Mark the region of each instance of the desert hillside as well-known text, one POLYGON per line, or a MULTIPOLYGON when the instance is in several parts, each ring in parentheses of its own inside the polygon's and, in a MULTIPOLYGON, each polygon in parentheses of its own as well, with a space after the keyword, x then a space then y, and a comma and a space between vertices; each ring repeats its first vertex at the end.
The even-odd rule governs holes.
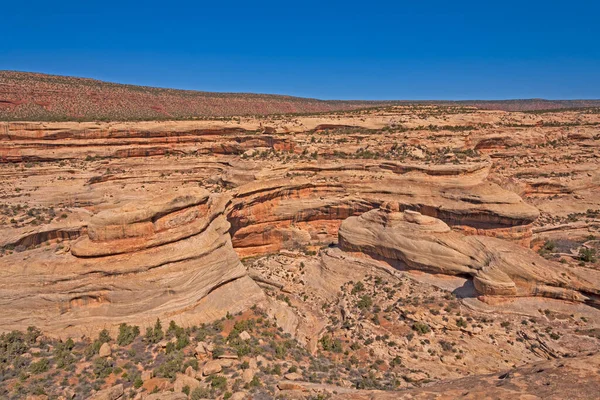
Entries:
POLYGON ((249 115, 293 114, 309 114, 361 109, 394 105, 435 105, 472 107, 481 109, 513 111, 533 111, 563 109, 584 109, 600 107, 600 100, 549 100, 539 99, 488 101, 351 101, 321 100, 288 96, 244 93, 221 93, 168 89, 112 83, 92 79, 0 70, 0 121, 131 121, 154 120, 189 120, 216 117, 228 118, 249 115))
POLYGON ((218 93, 167 89, 111 83, 92 79, 8 71, 0 71, 0 120, 59 121, 77 120, 86 121, 120 121, 186 119, 210 117, 230 117, 244 115, 315 113, 362 108, 383 104, 382 102, 350 101, 326 101, 288 96, 239 93, 218 93))

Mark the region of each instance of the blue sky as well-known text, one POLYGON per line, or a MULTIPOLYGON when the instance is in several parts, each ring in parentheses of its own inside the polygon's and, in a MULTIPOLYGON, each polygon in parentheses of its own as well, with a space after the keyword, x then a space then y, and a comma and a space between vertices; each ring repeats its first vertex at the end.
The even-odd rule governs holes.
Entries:
POLYGON ((1 7, 0 69, 19 70, 88 77, 123 83, 212 91, 273 93, 330 99, 494 99, 517 98, 600 98, 600 1, 507 0, 503 1, 335 1, 176 1, 146 2, 114 1, 34 1, 6 1, 1 7))

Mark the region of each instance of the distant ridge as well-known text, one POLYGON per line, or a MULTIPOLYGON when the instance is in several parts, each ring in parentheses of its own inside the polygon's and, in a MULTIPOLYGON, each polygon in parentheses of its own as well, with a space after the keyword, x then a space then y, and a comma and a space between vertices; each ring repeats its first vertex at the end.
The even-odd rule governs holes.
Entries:
POLYGON ((462 106, 511 111, 522 111, 600 107, 600 100, 546 100, 542 99, 487 101, 357 101, 322 100, 279 95, 240 93, 220 93, 148 87, 105 82, 94 79, 11 71, 0 71, 0 120, 43 121, 62 121, 73 120, 84 121, 103 120, 108 121, 189 119, 239 116, 244 115, 299 114, 331 112, 404 104, 432 104, 462 106))

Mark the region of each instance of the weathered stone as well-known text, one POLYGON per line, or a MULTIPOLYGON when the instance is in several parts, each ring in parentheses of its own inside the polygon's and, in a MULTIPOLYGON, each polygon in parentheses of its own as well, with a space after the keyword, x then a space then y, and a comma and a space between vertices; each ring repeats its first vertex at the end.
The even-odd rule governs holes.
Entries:
POLYGON ((580 302, 596 302, 596 296, 600 294, 600 274, 592 271, 575 268, 567 269, 541 257, 530 250, 506 241, 484 236, 467 236, 451 230, 449 226, 439 219, 422 215, 414 211, 396 212, 386 209, 379 209, 367 212, 358 217, 350 217, 342 223, 339 233, 339 242, 342 249, 350 251, 359 251, 383 258, 393 266, 441 274, 456 275, 469 275, 473 277, 474 286, 479 294, 495 296, 542 296, 580 302))
POLYGON ((187 400, 188 396, 186 394, 179 392, 163 392, 161 393, 156 393, 147 395, 144 399, 145 400, 187 400))
POLYGON ((188 386, 192 391, 199 386, 200 386, 200 382, 196 379, 190 376, 183 374, 178 373, 175 380, 174 387, 174 391, 180 393, 184 387, 188 386))
POLYGON ((99 391, 93 394, 89 398, 89 400, 116 400, 122 397, 124 393, 124 388, 122 384, 121 384, 99 391))
POLYGON ((221 372, 222 368, 221 363, 217 360, 211 360, 206 363, 202 368, 202 375, 207 376, 215 374, 221 372))
POLYGON ((254 377, 255 373, 255 370, 253 369, 247 368, 249 369, 245 369, 242 373, 242 379, 244 383, 248 383, 251 382, 254 377))
POLYGON ((110 345, 107 343, 103 343, 100 348, 98 353, 100 357, 109 357, 112 353, 112 351, 110 345))
POLYGON ((14 312, 0 314, 0 325, 14 327, 34 325, 49 333, 59 331, 61 335, 84 333, 90 334, 108 327, 115 331, 122 321, 149 327, 159 318, 167 320, 174 314, 178 314, 178 324, 184 326, 213 320, 248 308, 264 299, 263 291, 246 275, 246 270, 233 250, 228 232, 229 224, 223 214, 229 199, 225 196, 210 196, 206 191, 197 190, 151 199, 139 200, 98 213, 89 222, 88 233, 72 244, 70 253, 60 255, 42 252, 17 253, 0 258, 0 303, 11 302, 14 312), (26 263, 28 274, 17 272, 26 263), (16 260, 25 255, 29 260, 16 260))
POLYGON ((295 373, 288 373, 284 375, 285 379, 293 381, 302 380, 303 378, 301 374, 295 373))
POLYGON ((240 333, 239 336, 241 340, 250 340, 251 338, 250 334, 246 331, 244 331, 240 333))
POLYGON ((153 376, 153 371, 144 370, 146 371, 142 371, 141 376, 142 381, 145 382, 152 378, 153 376))

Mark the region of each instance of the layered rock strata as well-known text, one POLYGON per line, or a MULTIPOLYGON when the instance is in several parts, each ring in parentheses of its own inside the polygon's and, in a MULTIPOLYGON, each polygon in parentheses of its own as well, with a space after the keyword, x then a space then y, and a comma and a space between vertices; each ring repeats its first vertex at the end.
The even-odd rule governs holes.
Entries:
POLYGON ((579 302, 585 302, 598 306, 600 293, 600 274, 591 270, 564 266, 542 258, 530 250, 506 241, 484 236, 467 236, 453 231, 444 221, 412 211, 397 212, 393 206, 367 212, 357 217, 350 217, 343 222, 339 231, 339 245, 343 250, 363 252, 385 260, 396 267, 439 274, 471 276, 477 294, 489 296, 541 296, 579 302))
POLYGON ((113 328, 123 322, 145 325, 151 324, 158 318, 175 321, 184 326, 220 318, 228 312, 239 312, 263 300, 263 292, 248 276, 232 247, 228 233, 229 225, 223 213, 228 201, 228 197, 197 191, 154 199, 146 202, 126 204, 118 208, 101 212, 90 219, 86 234, 73 243, 69 251, 52 252, 42 248, 11 254, 0 259, 0 325, 20 330, 34 324, 45 331, 66 335, 94 332, 103 328, 113 328))
POLYGON ((260 128, 253 130, 221 124, 217 125, 193 123, 170 127, 168 123, 160 124, 142 123, 137 125, 121 124, 99 126, 92 123, 77 124, 73 123, 57 124, 49 127, 42 123, 18 123, 0 123, 0 162, 53 161, 92 158, 120 158, 177 155, 228 154, 242 154, 248 149, 267 148, 279 151, 292 151, 294 146, 289 139, 260 133, 260 128))
POLYGON ((400 210, 410 209, 439 218, 451 226, 471 233, 500 237, 528 245, 531 234, 531 224, 539 215, 537 209, 524 203, 519 196, 485 180, 489 169, 489 163, 479 163, 460 165, 423 165, 392 162, 373 163, 363 162, 345 162, 345 163, 305 166, 269 172, 269 177, 259 177, 254 181, 239 187, 229 212, 234 247, 243 256, 275 251, 281 248, 292 248, 299 245, 318 244, 336 241, 337 231, 342 221, 350 216, 358 215, 386 203, 394 204, 400 210))

